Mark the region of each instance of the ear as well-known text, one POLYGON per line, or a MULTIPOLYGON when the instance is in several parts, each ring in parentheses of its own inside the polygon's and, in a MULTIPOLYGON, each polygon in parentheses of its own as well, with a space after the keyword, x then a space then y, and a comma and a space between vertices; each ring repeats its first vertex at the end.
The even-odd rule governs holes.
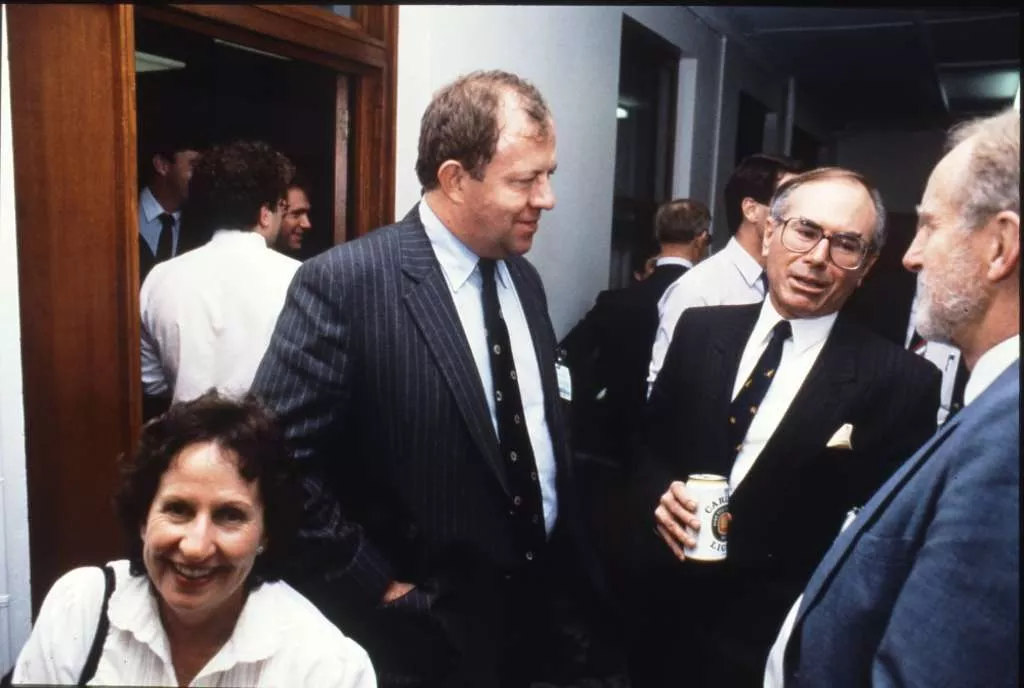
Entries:
POLYGON ((146 527, 146 522, 144 521, 139 523, 139 531, 140 539, 143 540, 145 539, 146 527))
POLYGON ((169 172, 171 166, 168 160, 159 154, 154 154, 152 158, 152 165, 154 169, 159 175, 164 176, 169 172))
POLYGON ((459 161, 447 160, 440 167, 437 174, 440 189, 453 203, 462 204, 465 200, 465 187, 469 179, 469 174, 459 161))
POLYGON ((268 228, 272 225, 273 212, 268 204, 263 204, 260 209, 258 225, 261 228, 268 228))
POLYGON ((763 206, 752 198, 746 196, 741 202, 741 209, 745 220, 754 223, 758 222, 760 214, 764 206, 763 206))
POLYGON ((1019 214, 1012 211, 1002 211, 990 219, 985 228, 986 234, 991 233, 985 258, 988 262, 987 278, 993 282, 999 282, 1019 272, 1020 250, 1020 221, 1019 214))
POLYGON ((761 253, 763 257, 767 257, 770 245, 777 231, 781 228, 774 218, 769 215, 765 223, 765 229, 762 241, 762 249, 761 253))

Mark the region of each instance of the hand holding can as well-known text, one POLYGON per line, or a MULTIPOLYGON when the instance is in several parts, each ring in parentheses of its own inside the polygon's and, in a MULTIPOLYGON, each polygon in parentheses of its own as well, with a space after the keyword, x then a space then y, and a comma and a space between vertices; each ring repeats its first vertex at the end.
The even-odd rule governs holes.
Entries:
POLYGON ((690 531, 696 541, 695 547, 684 547, 685 556, 690 560, 710 562, 725 560, 727 553, 727 535, 731 516, 728 511, 729 489, 727 478, 712 474, 691 474, 687 480, 686 489, 691 498, 697 502, 697 514, 700 520, 700 528, 694 533, 690 531))

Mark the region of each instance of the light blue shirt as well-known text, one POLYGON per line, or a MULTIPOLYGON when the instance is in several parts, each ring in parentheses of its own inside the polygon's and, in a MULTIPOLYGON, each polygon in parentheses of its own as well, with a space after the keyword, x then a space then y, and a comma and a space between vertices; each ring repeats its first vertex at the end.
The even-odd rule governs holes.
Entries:
MULTIPOLYGON (((139 230, 141 239, 145 241, 154 255, 157 251, 160 234, 163 226, 158 218, 166 210, 160 205, 147 185, 140 194, 139 203, 139 230)), ((180 210, 170 214, 175 219, 172 228, 172 256, 176 256, 177 252, 180 228, 180 210)))
MULTIPOLYGON (((547 421, 539 367, 526 318, 505 261, 497 261, 496 277, 499 304, 507 326, 530 440, 533 450, 541 492, 546 532, 550 535, 557 517, 556 470, 553 447, 547 421)), ((482 278, 477 266, 479 258, 445 226, 429 207, 424 198, 419 205, 419 215, 435 255, 441 267, 469 344, 484 390, 493 427, 497 436, 498 427, 482 302, 482 278)))

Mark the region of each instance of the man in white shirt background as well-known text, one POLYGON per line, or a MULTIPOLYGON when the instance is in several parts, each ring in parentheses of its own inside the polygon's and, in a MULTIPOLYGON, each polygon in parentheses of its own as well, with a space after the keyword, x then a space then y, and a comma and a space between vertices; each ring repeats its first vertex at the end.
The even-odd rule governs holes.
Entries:
POLYGON ((228 395, 244 394, 249 389, 284 302, 287 288, 300 263, 271 249, 279 233, 287 188, 295 170, 286 157, 262 142, 237 142, 209 149, 200 160, 192 177, 191 211, 213 230, 211 239, 200 247, 155 266, 143 284, 140 295, 142 379, 144 394, 174 401, 192 399, 212 387, 228 395))
POLYGON ((766 294, 761 249, 770 198, 779 185, 802 170, 800 164, 788 158, 756 153, 742 160, 731 175, 725 187, 724 196, 727 224, 732 236, 722 249, 680 277, 665 290, 658 304, 659 322, 652 350, 648 376, 648 392, 658 376, 680 315, 688 308, 698 306, 756 303, 762 301, 766 294))
POLYGON ((1020 116, 1008 109, 998 115, 961 125, 950 134, 949 151, 932 172, 918 210, 918 233, 904 257, 904 266, 918 274, 913 323, 922 338, 958 347, 970 373, 964 394, 965 405, 857 512, 828 551, 783 623, 768 660, 763 685, 841 688, 868 685, 1014 687, 1020 685, 1020 116))
POLYGON ((795 177, 781 185, 773 198, 763 246, 770 296, 760 304, 692 308, 684 312, 650 397, 645 427, 637 536, 640 555, 651 558, 650 576, 637 587, 651 592, 649 621, 636 633, 649 636, 646 662, 637 660, 633 685, 755 686, 760 683, 769 649, 787 610, 842 523, 846 510, 863 502, 934 430, 940 377, 930 364, 866 329, 840 310, 872 265, 884 243, 884 208, 876 189, 857 172, 824 167, 795 177), (683 481, 696 472, 726 476, 730 489, 727 559, 713 563, 690 562, 682 551, 694 541, 683 529, 699 521, 683 481))
POLYGON ((140 157, 139 166, 144 175, 145 185, 140 192, 138 208, 139 232, 139 285, 143 283, 153 265, 182 253, 185 247, 181 234, 181 209, 189 194, 189 184, 194 166, 199 157, 196 143, 188 139, 182 132, 182 127, 170 127, 151 134, 140 132, 140 147, 145 151, 140 157))

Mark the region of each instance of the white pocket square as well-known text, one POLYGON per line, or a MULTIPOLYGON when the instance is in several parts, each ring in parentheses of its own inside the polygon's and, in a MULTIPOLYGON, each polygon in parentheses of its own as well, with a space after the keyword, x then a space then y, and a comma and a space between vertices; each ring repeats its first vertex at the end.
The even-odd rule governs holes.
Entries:
POLYGON ((852 449, 851 439, 853 430, 853 425, 849 423, 845 423, 836 431, 828 441, 827 448, 852 449))

